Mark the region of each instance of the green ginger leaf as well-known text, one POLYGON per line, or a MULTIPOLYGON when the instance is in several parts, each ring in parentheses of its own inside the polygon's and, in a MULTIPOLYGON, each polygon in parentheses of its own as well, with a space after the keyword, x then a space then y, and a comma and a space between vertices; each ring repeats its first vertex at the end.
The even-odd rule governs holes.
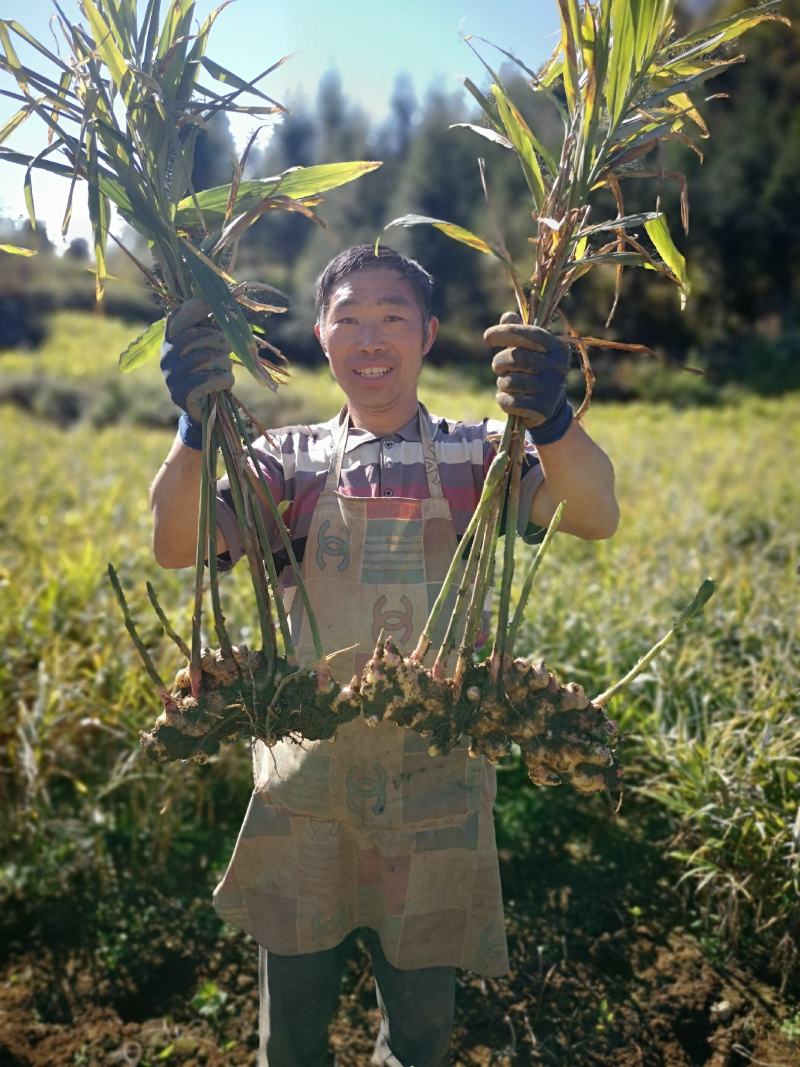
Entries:
POLYGON ((129 344, 119 357, 119 370, 123 373, 128 373, 156 357, 160 352, 166 321, 166 316, 151 325, 133 341, 129 344))

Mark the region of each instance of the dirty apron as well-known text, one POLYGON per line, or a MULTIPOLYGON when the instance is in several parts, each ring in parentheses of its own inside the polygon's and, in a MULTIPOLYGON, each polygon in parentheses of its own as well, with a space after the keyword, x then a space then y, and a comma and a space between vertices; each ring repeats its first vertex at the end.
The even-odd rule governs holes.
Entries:
MULTIPOLYGON (((270 748, 257 739, 253 744, 254 789, 228 869, 213 896, 218 916, 251 934, 266 949, 282 955, 298 955, 333 948, 353 929, 365 926, 377 931, 387 960, 400 970, 452 965, 489 976, 504 974, 509 969, 492 810, 496 789, 495 769, 482 758, 468 758, 465 742, 446 756, 428 756, 426 738, 388 721, 372 728, 359 718, 341 726, 334 741, 281 742, 270 748)), ((347 649, 330 663, 337 681, 347 682, 367 661, 382 628, 407 655, 414 647, 458 542, 449 505, 443 495, 427 413, 420 408, 420 435, 430 498, 352 497, 337 492, 350 422, 346 415, 335 441, 326 483, 312 517, 301 569, 326 651, 347 649)), ((298 595, 289 608, 291 630, 301 662, 314 662, 314 650, 298 595)))

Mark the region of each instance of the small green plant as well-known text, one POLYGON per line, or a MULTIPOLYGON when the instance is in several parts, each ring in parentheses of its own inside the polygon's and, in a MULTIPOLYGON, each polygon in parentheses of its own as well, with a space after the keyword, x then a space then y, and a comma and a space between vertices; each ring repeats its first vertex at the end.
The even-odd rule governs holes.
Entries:
POLYGON ((792 1015, 786 1018, 781 1024, 780 1030, 783 1035, 791 1041, 800 1042, 800 1009, 792 1015))
POLYGON ((220 989, 214 981, 209 980, 203 983, 191 1000, 191 1006, 199 1015, 208 1020, 213 1027, 217 1028, 220 1024, 223 1011, 228 998, 228 993, 220 989))
POLYGON ((74 1052, 71 1062, 74 1067, 89 1067, 91 1062, 90 1057, 90 1050, 87 1043, 83 1043, 80 1048, 74 1052))
POLYGON ((599 1003, 598 1008, 597 1019, 595 1023, 595 1030, 598 1032, 604 1032, 609 1029, 615 1018, 615 1014, 611 1008, 607 997, 602 997, 599 1003))

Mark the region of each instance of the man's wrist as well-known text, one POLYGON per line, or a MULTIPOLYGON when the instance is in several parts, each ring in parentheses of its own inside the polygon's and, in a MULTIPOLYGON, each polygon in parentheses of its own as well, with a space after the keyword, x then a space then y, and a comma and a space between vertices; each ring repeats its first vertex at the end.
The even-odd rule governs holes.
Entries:
POLYGON ((572 409, 565 397, 560 407, 544 422, 535 427, 528 427, 527 432, 532 442, 537 445, 547 445, 557 442, 566 434, 573 420, 573 414, 572 409))
POLYGON ((202 423, 196 422, 187 412, 182 412, 180 416, 178 427, 178 434, 183 444, 190 448, 198 451, 202 449, 202 423))

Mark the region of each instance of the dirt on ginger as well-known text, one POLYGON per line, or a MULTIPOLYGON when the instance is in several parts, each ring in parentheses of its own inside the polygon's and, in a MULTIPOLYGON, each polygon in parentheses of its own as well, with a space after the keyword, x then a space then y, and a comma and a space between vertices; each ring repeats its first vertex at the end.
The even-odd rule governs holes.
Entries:
POLYGON ((491 680, 488 664, 472 662, 458 685, 450 678, 436 678, 430 669, 412 658, 402 656, 390 638, 380 642, 360 675, 344 687, 333 681, 326 667, 297 669, 281 658, 269 672, 263 654, 243 646, 233 646, 233 659, 216 650, 205 649, 201 659, 202 677, 199 698, 192 697, 188 667, 179 671, 168 703, 151 730, 141 732, 142 749, 157 761, 184 759, 203 761, 217 752, 222 743, 255 736, 270 746, 282 740, 332 740, 339 726, 357 717, 374 726, 387 719, 427 737, 430 755, 445 754, 464 738, 470 738, 470 754, 495 761, 507 755, 516 743, 533 782, 538 785, 567 784, 581 793, 619 793, 621 770, 615 754, 619 739, 616 723, 595 706, 577 683, 561 684, 555 674, 543 665, 521 657, 507 662, 498 682, 491 680))

